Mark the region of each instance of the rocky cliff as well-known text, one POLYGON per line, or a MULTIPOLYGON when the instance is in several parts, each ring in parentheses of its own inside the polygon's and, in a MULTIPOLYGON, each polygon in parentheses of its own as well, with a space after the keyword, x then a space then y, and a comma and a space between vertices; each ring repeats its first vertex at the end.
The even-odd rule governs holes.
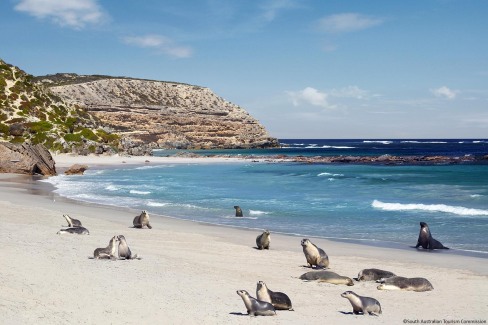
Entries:
POLYGON ((242 108, 223 99, 215 94, 208 88, 180 83, 102 76, 81 76, 73 74, 59 74, 39 77, 35 79, 49 87, 50 91, 67 102, 79 106, 95 117, 112 132, 120 135, 122 148, 130 154, 144 154, 155 148, 253 148, 279 146, 278 141, 270 136, 264 127, 242 108))

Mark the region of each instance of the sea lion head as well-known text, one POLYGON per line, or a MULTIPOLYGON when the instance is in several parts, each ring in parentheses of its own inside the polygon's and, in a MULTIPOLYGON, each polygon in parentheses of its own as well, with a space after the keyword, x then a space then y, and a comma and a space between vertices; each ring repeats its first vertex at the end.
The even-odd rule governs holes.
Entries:
POLYGON ((118 237, 117 235, 117 240, 120 241, 124 241, 125 243, 126 240, 124 236, 123 235, 119 235, 118 237))
POLYGON ((309 239, 304 238, 303 240, 302 238, 301 245, 301 246, 305 247, 309 245, 310 243, 309 239))
POLYGON ((341 297, 346 298, 349 296, 355 294, 351 291, 346 291, 342 293, 341 296, 341 297))
POLYGON ((257 285, 257 289, 258 291, 263 287, 267 288, 266 287, 266 284, 262 281, 258 281, 257 285))
POLYGON ((351 278, 347 278, 347 282, 346 285, 349 286, 354 286, 354 283, 352 279, 351 278))
POLYGON ((244 296, 249 296, 248 292, 245 290, 237 290, 236 292, 239 296, 243 297, 244 296))
POLYGON ((424 222, 420 222, 420 227, 423 228, 427 227, 428 229, 428 224, 424 222))

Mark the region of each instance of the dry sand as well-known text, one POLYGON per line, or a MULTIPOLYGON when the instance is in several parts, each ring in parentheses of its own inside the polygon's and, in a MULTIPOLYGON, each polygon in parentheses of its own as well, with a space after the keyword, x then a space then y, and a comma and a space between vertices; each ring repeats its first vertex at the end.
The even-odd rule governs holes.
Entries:
MULTIPOLYGON (((0 176, 0 324, 230 324, 320 324, 398 324, 411 323, 480 320, 486 322, 488 318, 488 259, 458 255, 443 251, 425 252, 409 249, 384 248, 312 238, 310 239, 329 254, 331 271, 353 278, 363 268, 381 268, 406 277, 426 277, 436 289, 429 292, 378 291, 372 282, 356 282, 353 287, 302 281, 297 278, 307 271, 299 237, 271 234, 271 250, 260 251, 254 248, 258 231, 209 225, 166 217, 151 215, 152 229, 131 229, 133 216, 141 212, 73 202, 44 191, 30 177, 6 174, 0 176), (295 311, 278 311, 277 316, 250 318, 236 290, 243 289, 255 296, 256 282, 263 279, 271 290, 284 292, 291 298, 295 311), (112 261, 91 259, 95 248, 106 247, 113 235, 124 235, 132 251, 140 256, 142 260, 112 261), (379 299, 384 313, 378 317, 351 314, 352 306, 340 294, 347 290, 379 299), (66 225, 63 214, 68 214, 82 222, 91 235, 56 235, 57 231, 66 225)), ((178 158, 139 158, 116 157, 84 160, 79 157, 55 156, 58 169, 74 163, 86 163, 91 166, 127 162, 144 163, 146 159, 153 163, 184 161, 178 158)))

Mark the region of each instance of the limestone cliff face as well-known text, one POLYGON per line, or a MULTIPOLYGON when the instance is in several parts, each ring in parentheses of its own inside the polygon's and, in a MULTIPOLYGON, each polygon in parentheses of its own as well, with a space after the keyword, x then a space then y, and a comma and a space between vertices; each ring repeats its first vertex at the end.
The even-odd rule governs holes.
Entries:
POLYGON ((150 148, 244 148, 273 147, 279 145, 278 141, 270 136, 266 130, 259 122, 240 107, 222 99, 207 88, 185 84, 136 79, 95 76, 79 76, 70 74, 52 76, 38 77, 45 84, 50 83, 50 91, 67 101, 80 106, 93 115, 104 125, 120 135, 122 144, 129 153, 138 154, 144 144, 150 148))

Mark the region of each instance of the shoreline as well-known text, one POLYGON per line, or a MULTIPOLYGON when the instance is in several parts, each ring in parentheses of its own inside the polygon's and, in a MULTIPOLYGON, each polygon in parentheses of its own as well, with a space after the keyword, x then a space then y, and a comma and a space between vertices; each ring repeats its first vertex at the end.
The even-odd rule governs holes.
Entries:
MULTIPOLYGON (((45 183, 40 186, 35 181, 38 177, 7 174, 0 177, 0 240, 6 262, 0 266, 0 278, 5 285, 0 295, 0 312, 4 317, 0 323, 105 323, 109 322, 126 323, 185 323, 224 324, 247 324, 249 320, 242 301, 234 291, 244 289, 255 297, 255 283, 263 279, 271 290, 286 292, 292 300, 295 312, 279 311, 277 317, 260 317, 259 321, 271 324, 292 324, 310 322, 329 321, 334 323, 399 324, 405 319, 486 319, 487 296, 479 293, 487 289, 488 267, 485 258, 373 246, 309 237, 329 254, 331 271, 353 278, 363 268, 374 267, 392 271, 399 275, 411 277, 426 277, 435 286, 432 292, 377 291, 375 283, 360 282, 351 287, 312 282, 303 282, 296 278, 308 271, 300 244, 301 237, 272 233, 271 250, 261 251, 254 249, 257 230, 216 225, 162 216, 151 216, 152 230, 131 228, 133 217, 140 212, 131 209, 85 203, 61 197, 48 191, 45 183), (138 253, 142 260, 126 261, 99 261, 88 258, 96 247, 105 247, 112 236, 124 234, 134 254, 138 253), (380 318, 349 314, 352 306, 339 294, 348 290, 378 299, 384 310, 380 318), (90 236, 55 235, 65 223, 62 213, 81 220, 90 231, 90 236)), ((55 160, 61 169, 71 160, 55 160)), ((90 166, 100 165, 91 161, 90 166)))
MULTIPOLYGON (((249 159, 234 157, 195 157, 197 158, 171 156, 167 157, 139 156, 134 156, 128 157, 115 155, 111 156, 81 156, 66 154, 61 154, 56 156, 56 163, 63 172, 75 163, 89 165, 89 169, 99 169, 149 165, 180 164, 208 164, 231 163, 249 163, 249 159)), ((318 238, 333 241, 375 247, 393 248, 399 250, 405 250, 410 251, 412 247, 399 242, 375 240, 365 240, 350 238, 328 237, 295 233, 275 232, 285 236, 318 238)), ((458 255, 482 258, 488 258, 488 251, 481 251, 454 249, 449 250, 436 252, 436 253, 448 255, 458 255)), ((159 216, 194 222, 222 227, 228 227, 240 229, 257 230, 256 228, 251 228, 235 225, 230 225, 201 221, 189 218, 160 215, 159 216)), ((254 163, 279 163, 276 161, 270 161, 267 159, 253 160, 254 163)), ((61 198, 72 200, 84 204, 95 204, 85 201, 71 199, 57 195, 61 198)), ((112 205, 106 205, 108 208, 112 205)), ((416 244, 412 241, 412 245, 416 244)))

